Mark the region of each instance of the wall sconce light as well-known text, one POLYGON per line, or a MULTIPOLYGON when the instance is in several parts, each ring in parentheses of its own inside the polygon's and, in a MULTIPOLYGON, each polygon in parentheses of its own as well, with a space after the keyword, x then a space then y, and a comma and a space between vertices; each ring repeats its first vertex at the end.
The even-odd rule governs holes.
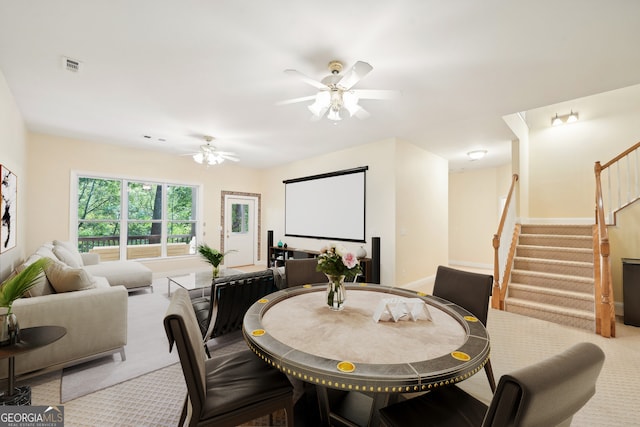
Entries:
POLYGON ((467 153, 467 156, 473 161, 481 159, 487 154, 487 150, 475 150, 467 153))
POLYGON ((577 122, 579 118, 578 113, 571 110, 570 114, 559 116, 557 112, 553 118, 552 116, 551 122, 552 126, 558 126, 564 124, 572 123, 577 122))

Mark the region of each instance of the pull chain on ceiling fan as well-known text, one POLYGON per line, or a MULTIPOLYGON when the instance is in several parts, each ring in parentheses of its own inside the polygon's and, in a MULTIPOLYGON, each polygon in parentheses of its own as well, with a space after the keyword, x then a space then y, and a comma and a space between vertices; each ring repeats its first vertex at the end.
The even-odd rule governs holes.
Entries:
POLYGON ((343 68, 342 62, 337 61, 330 61, 329 66, 331 74, 320 81, 312 79, 296 70, 291 69, 285 70, 286 74, 296 77, 320 91, 315 95, 282 101, 276 105, 283 105, 314 100, 308 108, 313 114, 312 119, 317 120, 325 116, 330 120, 339 121, 348 113, 350 117, 356 116, 361 119, 367 118, 371 115, 358 104, 361 99, 390 99, 395 97, 400 93, 390 90, 355 90, 351 88, 370 72, 374 68, 369 64, 362 61, 356 62, 344 75, 340 74, 343 68))

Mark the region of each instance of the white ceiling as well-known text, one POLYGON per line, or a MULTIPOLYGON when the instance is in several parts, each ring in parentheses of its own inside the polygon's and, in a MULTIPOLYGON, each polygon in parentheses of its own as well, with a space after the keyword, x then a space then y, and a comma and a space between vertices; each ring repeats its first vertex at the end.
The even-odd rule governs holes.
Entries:
POLYGON ((502 116, 640 83, 640 24, 640 2, 633 0, 508 1, 504 0, 353 0, 349 1, 257 0, 70 0, 28 1, 0 0, 0 68, 30 130, 106 143, 121 144, 182 154, 195 151, 203 141, 202 135, 214 135, 218 149, 235 152, 245 167, 268 167, 344 148, 393 137, 408 141, 450 160, 450 169, 496 166, 509 161, 512 135, 502 116), (372 114, 368 120, 353 118, 335 124, 325 119, 313 123, 304 103, 276 107, 277 101, 314 94, 314 89, 282 72, 290 67, 319 80, 328 74, 327 63, 332 59, 343 61, 346 69, 358 60, 369 62, 375 69, 354 87, 360 89, 395 89, 403 93, 397 100, 362 100, 361 105, 372 114), (62 55, 83 62, 80 74, 63 70, 62 55), (464 153, 482 147, 490 152, 483 161, 469 162, 464 153))

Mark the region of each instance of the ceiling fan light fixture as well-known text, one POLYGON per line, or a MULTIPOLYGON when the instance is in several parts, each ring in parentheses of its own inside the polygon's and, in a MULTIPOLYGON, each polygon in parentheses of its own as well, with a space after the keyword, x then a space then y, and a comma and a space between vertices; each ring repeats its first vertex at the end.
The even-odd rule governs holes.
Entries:
POLYGON ((201 164, 204 162, 204 154, 201 152, 193 155, 193 159, 196 163, 201 164))
POLYGON ((357 95, 356 95, 351 91, 343 92, 343 105, 349 112, 351 117, 361 108, 358 104, 359 99, 357 95))
POLYGON ((314 103, 308 106, 308 109, 317 117, 321 117, 326 111, 329 107, 331 103, 331 98, 330 94, 326 91, 321 91, 316 94, 314 103))
POLYGON ((336 121, 340 121, 342 118, 340 117, 339 110, 337 110, 333 108, 331 108, 328 113, 327 118, 330 120, 336 121))

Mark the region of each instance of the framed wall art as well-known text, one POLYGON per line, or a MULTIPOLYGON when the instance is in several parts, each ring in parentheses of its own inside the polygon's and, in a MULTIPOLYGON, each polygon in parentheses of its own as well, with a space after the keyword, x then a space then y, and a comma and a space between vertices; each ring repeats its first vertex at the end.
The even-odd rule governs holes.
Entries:
POLYGON ((0 211, 1 217, 0 240, 0 254, 5 252, 15 247, 17 239, 17 179, 16 175, 3 165, 0 165, 0 175, 1 179, 0 192, 0 211))

